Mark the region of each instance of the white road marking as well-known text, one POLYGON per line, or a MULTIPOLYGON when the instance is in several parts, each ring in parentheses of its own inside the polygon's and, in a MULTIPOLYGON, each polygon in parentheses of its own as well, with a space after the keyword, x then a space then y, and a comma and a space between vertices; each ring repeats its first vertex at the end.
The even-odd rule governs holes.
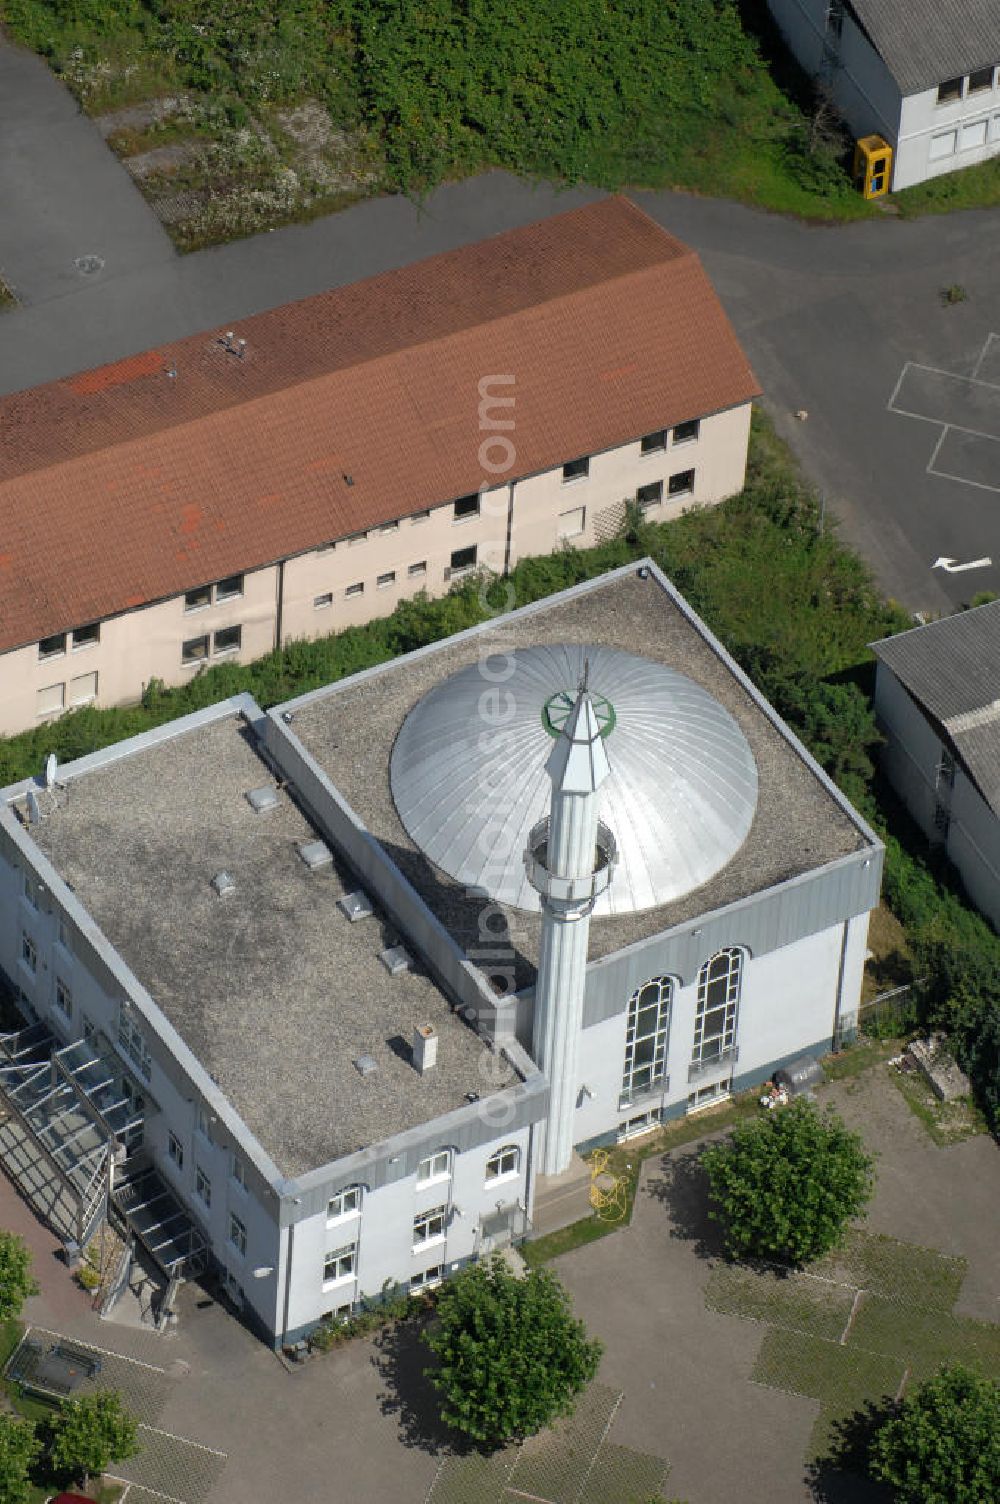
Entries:
POLYGON ((952 558, 940 557, 930 566, 935 569, 940 568, 951 574, 992 566, 992 560, 989 555, 975 560, 960 564, 952 558))

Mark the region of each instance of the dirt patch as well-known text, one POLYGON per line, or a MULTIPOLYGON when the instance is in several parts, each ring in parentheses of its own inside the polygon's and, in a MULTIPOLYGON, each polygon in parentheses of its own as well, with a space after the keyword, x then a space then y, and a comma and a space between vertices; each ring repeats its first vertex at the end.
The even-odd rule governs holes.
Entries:
POLYGON ((203 147, 197 142, 180 142, 155 148, 124 157, 123 164, 136 183, 141 185, 152 176, 159 175, 168 178, 175 175, 198 158, 203 147))
POLYGON ((148 100, 95 117, 94 122, 102 135, 106 140, 115 135, 127 132, 141 134, 195 108, 196 102, 193 95, 178 93, 148 100))

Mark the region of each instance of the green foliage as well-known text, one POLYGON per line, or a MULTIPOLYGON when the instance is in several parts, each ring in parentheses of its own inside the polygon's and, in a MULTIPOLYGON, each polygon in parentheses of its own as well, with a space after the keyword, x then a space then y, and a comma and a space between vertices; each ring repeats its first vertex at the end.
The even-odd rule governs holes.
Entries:
POLYGON ((86 1481, 88 1477, 101 1474, 111 1462, 121 1462, 138 1452, 136 1420, 124 1409, 119 1395, 114 1391, 100 1391, 77 1399, 67 1400, 52 1420, 47 1448, 48 1459, 53 1475, 66 1482, 86 1481))
POLYGON ((849 1219, 861 1214, 871 1197, 874 1181, 873 1163, 859 1135, 851 1133, 831 1109, 821 1114, 809 1100, 801 1099, 735 1129, 728 1139, 709 1146, 701 1157, 718 1210, 711 1215, 723 1224, 728 1254, 736 1259, 749 1256, 799 1265, 818 1258, 838 1243, 849 1219))
POLYGON ((0 1323, 19 1316, 27 1298, 38 1293, 39 1288, 31 1272, 32 1254, 21 1237, 13 1233, 0 1230, 0 1323))
POLYGON ((960 1364, 948 1366, 922 1384, 879 1429, 870 1445, 869 1468, 872 1478, 893 1486, 898 1504, 980 1504, 1000 1498, 1000 1383, 980 1377, 960 1364))
POLYGON ((0 1499, 6 1504, 28 1504, 32 1496, 30 1477, 31 1468, 41 1448, 32 1421, 20 1420, 9 1414, 0 1413, 0 1499))
POLYGON ((536 1269, 519 1278, 501 1258, 470 1266, 444 1285, 438 1297, 436 1322, 424 1338, 439 1361, 427 1373, 441 1400, 441 1415, 444 1422, 486 1448, 494 1448, 512 1439, 531 1435, 572 1410, 575 1398, 595 1376, 602 1351, 600 1343, 588 1340, 583 1325, 574 1317, 566 1291, 550 1270, 536 1269))
POLYGON ((425 1308, 428 1297, 412 1296, 400 1286, 387 1285, 379 1297, 362 1299, 359 1310, 345 1320, 332 1316, 323 1319, 309 1337, 309 1348, 319 1352, 326 1352, 356 1337, 366 1336, 394 1322, 405 1320, 425 1308))

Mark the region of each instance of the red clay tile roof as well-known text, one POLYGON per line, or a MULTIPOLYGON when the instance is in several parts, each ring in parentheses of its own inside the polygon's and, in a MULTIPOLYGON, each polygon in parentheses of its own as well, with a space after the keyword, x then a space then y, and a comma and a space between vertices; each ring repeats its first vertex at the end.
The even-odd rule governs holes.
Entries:
POLYGON ((479 383, 482 376, 514 374, 516 464, 505 480, 536 473, 667 426, 743 403, 758 393, 755 378, 696 256, 625 199, 614 198, 245 320, 235 332, 246 344, 242 357, 227 351, 224 331, 213 331, 0 400, 0 652, 258 566, 476 490, 490 479, 479 462, 479 383))

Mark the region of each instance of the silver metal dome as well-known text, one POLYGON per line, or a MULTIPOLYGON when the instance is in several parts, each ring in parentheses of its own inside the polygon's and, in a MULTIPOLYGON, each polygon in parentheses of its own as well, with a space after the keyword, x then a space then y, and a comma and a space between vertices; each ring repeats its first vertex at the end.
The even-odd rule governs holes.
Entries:
POLYGON ((734 717, 707 692, 683 674, 635 655, 595 645, 558 644, 516 650, 511 677, 500 680, 507 657, 467 666, 431 690, 409 713, 396 739, 389 767, 392 793, 402 824, 429 860, 458 882, 510 906, 537 911, 540 900, 525 876, 524 853, 531 828, 548 813, 551 785, 544 766, 586 667, 612 770, 602 792, 600 814, 617 841, 618 863, 610 887, 596 903, 596 915, 638 911, 665 904, 703 884, 736 854, 749 832, 757 800, 757 770, 751 750, 734 717))

